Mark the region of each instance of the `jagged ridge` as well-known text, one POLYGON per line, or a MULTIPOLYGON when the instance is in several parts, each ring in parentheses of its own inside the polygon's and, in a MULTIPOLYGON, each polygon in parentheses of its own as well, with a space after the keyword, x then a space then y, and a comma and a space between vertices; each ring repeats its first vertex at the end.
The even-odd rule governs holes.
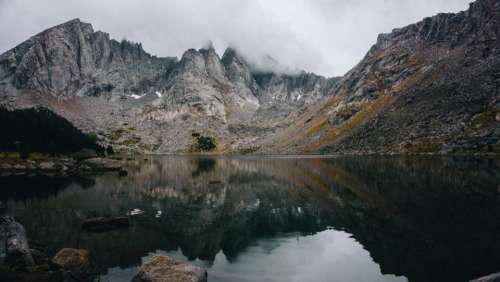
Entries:
POLYGON ((500 25, 500 2, 492 0, 479 0, 471 4, 469 10, 455 14, 440 14, 422 21, 380 36, 363 60, 346 75, 334 88, 332 98, 298 117, 294 126, 271 144, 268 151, 364 154, 421 153, 469 153, 498 154, 500 150, 499 140, 500 104, 499 43, 500 25))

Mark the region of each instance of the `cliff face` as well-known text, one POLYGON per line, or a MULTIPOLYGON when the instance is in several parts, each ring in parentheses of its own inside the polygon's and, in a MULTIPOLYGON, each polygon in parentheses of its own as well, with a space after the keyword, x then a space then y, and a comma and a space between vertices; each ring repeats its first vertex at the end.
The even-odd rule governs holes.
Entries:
POLYGON ((114 145, 125 150, 134 150, 150 152, 186 152, 193 148, 193 135, 203 134, 218 140, 218 151, 238 150, 242 141, 260 138, 258 132, 268 131, 274 124, 284 119, 289 113, 330 93, 325 78, 312 74, 268 74, 274 78, 272 83, 262 84, 257 83, 259 75, 251 64, 234 49, 229 48, 221 59, 211 45, 203 49, 186 51, 180 60, 173 58, 159 58, 146 53, 140 44, 110 39, 109 35, 99 31, 95 32, 91 25, 76 19, 41 32, 0 56, 0 105, 12 109, 42 106, 58 113, 86 132, 98 133, 102 143, 114 145))
POLYGON ((120 42, 110 39, 108 34, 101 32, 94 32, 92 26, 76 19, 52 28, 34 36, 13 49, 0 56, 0 78, 4 85, 11 84, 16 90, 30 90, 55 95, 80 95, 95 96, 107 93, 125 93, 149 90, 148 86, 155 82, 175 64, 176 58, 157 58, 146 53, 140 44, 136 44, 125 41, 120 42))
POLYGON ((274 142, 270 150, 331 153, 466 153, 470 152, 499 153, 500 91, 499 57, 500 47, 499 35, 500 29, 500 2, 492 0, 477 0, 468 11, 455 14, 440 14, 404 28, 396 29, 391 33, 380 35, 377 42, 361 62, 346 75, 334 88, 332 97, 310 111, 297 117, 294 126, 274 142))
MULTIPOLYGON (((270 71, 249 62, 236 50, 228 48, 221 59, 211 45, 199 50, 190 49, 180 58, 158 58, 145 53, 140 44, 114 41, 104 32, 94 32, 91 25, 74 20, 44 31, 0 56, 0 106, 12 109, 41 106, 49 109, 70 121, 82 131, 96 133, 103 145, 111 144, 118 149, 160 153, 193 152, 200 137, 210 137, 217 146, 215 152, 310 153, 388 154, 395 153, 499 153, 500 93, 500 2, 492 0, 479 0, 471 4, 469 10, 455 14, 441 14, 381 36, 363 60, 342 78, 328 78, 301 71, 270 71)), ((279 64, 271 58, 266 58, 274 65, 279 64)))

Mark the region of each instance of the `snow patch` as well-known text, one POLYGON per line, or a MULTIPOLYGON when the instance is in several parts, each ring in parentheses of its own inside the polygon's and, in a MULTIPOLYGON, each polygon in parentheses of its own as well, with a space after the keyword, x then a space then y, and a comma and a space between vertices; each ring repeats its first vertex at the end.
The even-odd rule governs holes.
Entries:
POLYGON ((139 95, 133 94, 129 96, 137 100, 138 99, 142 98, 142 97, 146 95, 139 95))
POLYGON ((155 92, 155 94, 159 97, 157 98, 161 98, 162 97, 162 93, 158 91, 155 92))

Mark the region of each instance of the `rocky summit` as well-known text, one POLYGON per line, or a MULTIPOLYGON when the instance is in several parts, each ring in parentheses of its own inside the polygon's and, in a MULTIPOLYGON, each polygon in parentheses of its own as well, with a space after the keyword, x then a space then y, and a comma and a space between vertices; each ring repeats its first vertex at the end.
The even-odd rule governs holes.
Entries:
POLYGON ((228 152, 251 146, 260 138, 272 134, 280 128, 287 125, 286 117, 304 105, 313 103, 326 97, 338 79, 329 79, 313 74, 300 71, 287 73, 261 70, 250 63, 234 49, 228 48, 221 59, 211 44, 199 50, 191 49, 186 51, 180 60, 176 58, 159 58, 146 53, 140 44, 110 39, 109 35, 99 31, 95 32, 90 24, 75 19, 42 32, 0 56, 0 104, 9 110, 36 107, 44 107, 68 120, 81 130, 96 137, 101 144, 113 146, 115 150, 128 150, 157 153, 180 153, 205 151, 228 152), (202 140, 207 140, 213 145, 207 147, 202 140))
POLYGON ((268 142, 268 151, 278 150, 282 152, 360 154, 478 154, 500 154, 500 2, 496 0, 478 0, 470 5, 469 10, 455 14, 441 14, 379 36, 378 40, 362 61, 349 72, 334 87, 330 96, 317 103, 309 105, 303 114, 297 115, 290 128, 268 142))
POLYGON ((110 39, 109 34, 93 30, 91 25, 76 19, 41 32, 0 56, 0 106, 8 111, 43 107, 72 123, 76 128, 93 137, 103 147, 111 147, 116 151, 130 151, 147 153, 256 153, 309 154, 313 153, 354 154, 444 154, 467 153, 500 154, 500 2, 493 0, 476 0, 467 11, 454 14, 441 14, 381 36, 363 60, 342 78, 327 78, 311 73, 283 68, 271 58, 267 58, 274 67, 264 68, 247 60, 245 55, 230 47, 220 58, 211 43, 198 50, 188 49, 180 59, 155 57, 144 51, 141 44, 110 39))

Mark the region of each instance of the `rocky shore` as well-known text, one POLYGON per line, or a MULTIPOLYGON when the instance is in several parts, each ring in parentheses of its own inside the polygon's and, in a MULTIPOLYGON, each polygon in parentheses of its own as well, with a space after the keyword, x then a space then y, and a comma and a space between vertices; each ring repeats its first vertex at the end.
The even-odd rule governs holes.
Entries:
POLYGON ((93 157, 85 159, 80 159, 73 157, 55 157, 33 158, 3 157, 0 157, 0 176, 16 175, 21 174, 41 174, 57 176, 86 175, 104 172, 117 172, 122 176, 128 174, 124 168, 121 160, 102 157, 93 157))
MULTIPOLYGON (((55 255, 51 256, 47 248, 33 241, 29 241, 24 227, 9 216, 0 216, 0 281, 39 282, 74 282, 95 281, 99 275, 98 266, 93 264, 92 255, 89 251, 82 249, 64 248, 58 251, 55 255)), ((163 281, 180 282, 188 281, 193 282, 207 282, 207 270, 164 256, 154 256, 142 265, 132 279, 131 282, 159 282, 163 281)), ((91 220, 81 225, 96 225, 105 226, 107 221, 103 220, 96 222, 91 220)), ((121 218, 119 222, 125 222, 121 218)))

